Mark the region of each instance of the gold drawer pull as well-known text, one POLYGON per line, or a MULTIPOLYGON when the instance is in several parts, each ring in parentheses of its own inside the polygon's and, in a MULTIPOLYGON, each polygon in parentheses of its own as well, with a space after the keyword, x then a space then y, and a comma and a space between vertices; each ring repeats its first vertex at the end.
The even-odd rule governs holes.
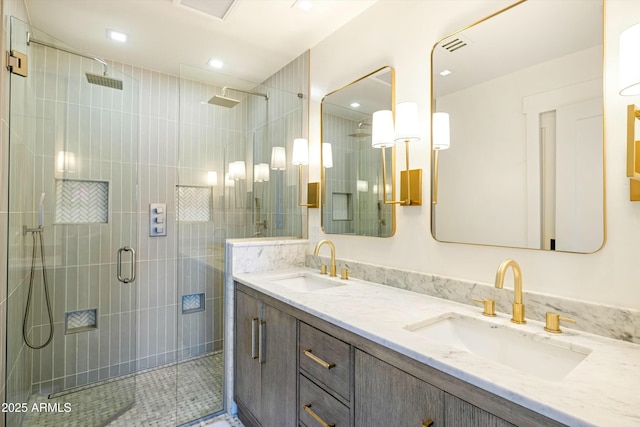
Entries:
POLYGON ((327 369, 330 369, 336 366, 335 363, 330 363, 325 361, 313 354, 311 349, 307 349, 309 350, 304 350, 304 354, 311 359, 322 366, 327 369))
POLYGON ((422 423, 422 427, 431 427, 433 424, 434 423, 432 419, 428 419, 422 423))
POLYGON ((307 404, 303 406, 305 411, 306 412, 312 417, 321 425, 324 427, 335 427, 334 423, 330 424, 326 423, 322 418, 311 409, 312 404, 307 404))

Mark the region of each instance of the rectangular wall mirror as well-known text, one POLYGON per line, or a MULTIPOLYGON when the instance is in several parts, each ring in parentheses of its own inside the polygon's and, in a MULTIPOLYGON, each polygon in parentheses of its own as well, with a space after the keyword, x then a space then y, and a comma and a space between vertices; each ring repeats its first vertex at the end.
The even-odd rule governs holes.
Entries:
POLYGON ((547 1, 528 0, 519 2, 438 42, 432 49, 432 112, 449 113, 450 147, 432 156, 432 234, 438 241, 586 253, 595 252, 603 246, 605 238, 603 69, 604 2, 579 0, 547 1))
MULTIPOLYGON (((393 236, 395 229, 395 205, 384 204, 381 148, 372 148, 372 116, 375 111, 384 110, 394 110, 394 88, 395 78, 394 69, 390 67, 383 67, 343 87, 324 96, 321 105, 321 139, 323 143, 322 158, 322 225, 325 233, 383 237, 393 236)), ((387 197, 395 197, 394 172, 394 158, 395 148, 391 148, 391 155, 386 156, 386 171, 387 197)))

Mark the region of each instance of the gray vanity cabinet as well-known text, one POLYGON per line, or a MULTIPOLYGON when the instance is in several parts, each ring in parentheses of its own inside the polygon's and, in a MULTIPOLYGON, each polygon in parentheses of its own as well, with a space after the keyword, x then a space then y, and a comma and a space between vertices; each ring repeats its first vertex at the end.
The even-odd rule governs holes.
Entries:
POLYGON ((235 320, 236 326, 234 363, 235 361, 235 400, 238 405, 240 418, 246 426, 283 427, 296 425, 297 397, 296 393, 297 375, 296 351, 297 323, 294 317, 240 291, 235 291, 235 320))
POLYGON ((360 350, 356 350, 355 361, 355 425, 371 427, 381 426, 414 427, 418 426, 449 427, 515 427, 515 425, 501 419, 444 391, 360 350))
POLYGON ((282 427, 296 426, 317 427, 331 425, 338 427, 427 427, 560 427, 564 425, 540 414, 394 351, 386 347, 241 284, 236 283, 235 300, 235 397, 241 421, 247 426, 282 427))
POLYGON ((444 392, 437 388, 408 374, 403 371, 364 352, 356 349, 355 360, 355 426, 380 427, 394 426, 399 427, 409 427, 430 426, 430 419, 435 427, 444 425, 444 392))
POLYGON ((446 426, 451 427, 476 427, 480 426, 491 427, 516 427, 516 425, 499 418, 494 415, 456 397, 447 393, 445 396, 445 416, 446 426))

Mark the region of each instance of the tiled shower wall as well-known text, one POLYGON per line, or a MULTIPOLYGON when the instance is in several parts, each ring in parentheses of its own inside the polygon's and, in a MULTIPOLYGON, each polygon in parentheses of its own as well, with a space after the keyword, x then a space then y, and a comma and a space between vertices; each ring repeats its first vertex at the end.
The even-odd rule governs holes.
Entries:
MULTIPOLYGON (((181 358, 195 356, 209 351, 223 349, 223 316, 224 239, 250 237, 259 231, 261 236, 302 236, 301 208, 297 207, 297 169, 281 171, 270 170, 269 182, 254 183, 253 164, 270 162, 271 146, 287 146, 290 155, 293 138, 307 135, 303 120, 306 114, 308 87, 308 52, 293 61, 267 81, 252 90, 269 94, 269 98, 230 91, 226 95, 239 99, 241 103, 230 109, 205 103, 215 94, 220 94, 222 89, 207 84, 184 79, 180 80, 180 160, 178 170, 179 185, 209 190, 212 195, 211 217, 209 221, 179 222, 179 270, 178 299, 183 295, 205 294, 205 310, 178 315, 178 347, 181 358), (246 175, 245 179, 227 180, 229 162, 245 161, 246 175), (255 226, 258 216, 255 197, 259 197, 260 220, 266 221, 267 228, 255 226), (209 171, 217 174, 217 185, 209 182, 209 171)), ((177 200, 183 206, 187 200, 177 200)))
MULTIPOLYGON (((383 204, 381 150, 371 148, 371 137, 352 137, 358 127, 358 121, 323 113, 323 141, 332 143, 333 167, 326 170, 326 203, 323 207, 323 225, 325 233, 352 234, 374 236, 388 236, 393 232, 392 219, 392 206, 383 204), (352 213, 349 220, 334 219, 334 195, 351 195, 352 213), (366 190, 357 188, 357 180, 367 181, 366 190)), ((386 151, 387 176, 391 177, 392 161, 391 149, 386 151)), ((388 191, 387 200, 392 200, 391 191, 388 191)), ((386 184, 391 187, 389 178, 386 184)), ((365 128, 369 133, 371 128, 365 128)))

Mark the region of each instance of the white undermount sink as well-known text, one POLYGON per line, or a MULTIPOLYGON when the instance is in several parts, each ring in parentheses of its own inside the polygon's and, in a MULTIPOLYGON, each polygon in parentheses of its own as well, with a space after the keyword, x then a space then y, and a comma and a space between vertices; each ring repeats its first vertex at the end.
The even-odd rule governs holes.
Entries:
POLYGON ((590 349, 563 343, 556 338, 553 343, 543 335, 516 330, 517 326, 504 326, 455 313, 448 313, 440 317, 408 325, 405 329, 437 342, 469 353, 541 378, 556 381, 562 380, 591 353, 590 349))
POLYGON ((335 280, 327 279, 307 274, 300 274, 296 275, 275 279, 272 280, 272 283, 282 286, 294 291, 303 292, 309 292, 338 287, 343 285, 346 283, 342 283, 335 280))

